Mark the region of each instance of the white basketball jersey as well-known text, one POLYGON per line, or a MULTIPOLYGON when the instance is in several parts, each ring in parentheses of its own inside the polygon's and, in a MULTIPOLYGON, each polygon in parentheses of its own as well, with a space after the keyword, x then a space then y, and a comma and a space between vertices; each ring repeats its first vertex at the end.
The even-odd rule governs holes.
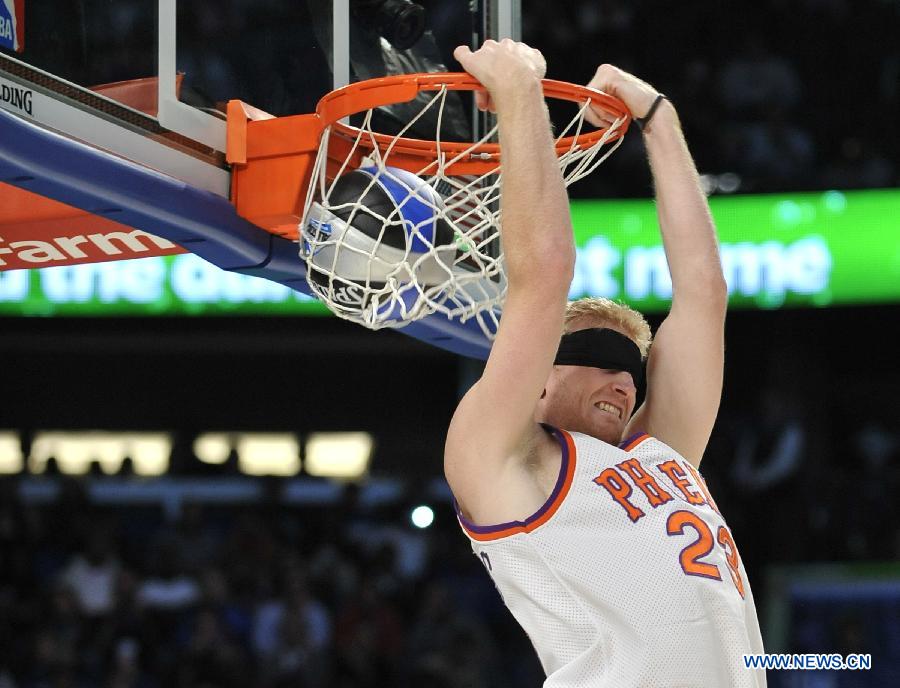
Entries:
POLYGON ((476 526, 458 514, 475 552, 489 572, 510 611, 530 637, 547 676, 544 688, 757 688, 765 686, 765 671, 745 669, 741 655, 764 652, 750 585, 732 536, 698 472, 673 449, 643 433, 616 447, 582 434, 553 431, 562 448, 561 472, 550 498, 539 511, 524 521, 492 526, 476 526))

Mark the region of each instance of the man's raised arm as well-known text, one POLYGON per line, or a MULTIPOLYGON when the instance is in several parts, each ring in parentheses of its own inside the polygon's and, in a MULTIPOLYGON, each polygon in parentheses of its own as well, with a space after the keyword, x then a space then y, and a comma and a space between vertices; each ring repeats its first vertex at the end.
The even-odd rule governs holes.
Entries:
POLYGON ((541 84, 546 64, 538 51, 507 39, 501 42, 488 41, 474 53, 462 46, 453 53, 465 69, 482 83, 487 91, 477 94, 479 107, 497 112, 502 162, 501 213, 502 221, 501 240, 505 257, 508 291, 498 332, 482 377, 462 399, 451 422, 445 448, 445 474, 462 510, 475 522, 492 523, 529 514, 517 514, 518 490, 529 488, 524 464, 534 444, 542 439, 532 415, 551 369, 563 327, 565 304, 573 273, 575 255, 567 194, 558 164, 541 84))
MULTIPOLYGON (((714 226, 705 196, 701 189, 695 165, 686 145, 675 109, 667 100, 661 100, 644 130, 644 139, 653 175, 660 228, 672 281, 673 297, 670 313, 658 330, 647 362, 647 394, 645 402, 635 414, 627 431, 644 430, 665 442, 695 465, 699 465, 717 415, 721 396, 724 359, 724 323, 727 304, 727 289, 722 272, 714 226)), ((610 65, 602 65, 589 85, 621 98, 636 117, 649 113, 659 95, 653 87, 610 65)))

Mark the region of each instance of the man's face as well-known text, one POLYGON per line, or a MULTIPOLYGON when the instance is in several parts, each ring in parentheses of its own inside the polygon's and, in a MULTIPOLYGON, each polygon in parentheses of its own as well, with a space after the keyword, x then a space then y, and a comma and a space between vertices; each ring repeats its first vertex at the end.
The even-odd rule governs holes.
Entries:
MULTIPOLYGON (((584 433, 611 444, 617 444, 621 441, 626 425, 634 410, 637 390, 630 373, 624 371, 608 370, 584 366, 554 365, 545 387, 545 393, 537 406, 537 420, 566 430, 584 433)), ((588 327, 605 326, 589 322, 582 323, 577 320, 569 331, 574 331, 588 327)))
POLYGON ((582 366, 554 366, 545 389, 545 395, 539 402, 538 410, 541 421, 566 430, 584 433, 611 444, 619 444, 628 420, 633 412, 636 398, 636 389, 630 373, 582 366))

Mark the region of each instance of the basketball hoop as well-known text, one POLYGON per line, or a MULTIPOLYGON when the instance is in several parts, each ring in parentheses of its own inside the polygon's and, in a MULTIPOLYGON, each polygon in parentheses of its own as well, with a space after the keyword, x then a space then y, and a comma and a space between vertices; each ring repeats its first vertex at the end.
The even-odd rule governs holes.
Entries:
MULTIPOLYGON (((441 119, 448 92, 481 90, 481 84, 466 72, 391 76, 352 84, 328 94, 318 102, 317 113, 322 132, 300 223, 300 255, 306 264, 309 287, 335 314, 373 329, 400 327, 434 312, 463 321, 475 318, 488 339, 496 333, 506 285, 498 231, 500 226, 500 147, 495 141, 497 126, 473 143, 441 141, 441 119), (373 111, 384 105, 411 101, 421 94, 430 94, 419 111, 396 136, 372 130, 373 111), (434 140, 412 139, 405 134, 431 109, 438 114, 434 140), (346 123, 352 115, 362 115, 360 127, 346 123)), ((556 139, 555 148, 566 186, 590 174, 620 145, 632 118, 622 101, 593 89, 559 81, 543 80, 544 97, 578 103, 578 111, 556 139), (615 122, 607 129, 594 129, 584 121, 589 108, 605 110, 615 122)))

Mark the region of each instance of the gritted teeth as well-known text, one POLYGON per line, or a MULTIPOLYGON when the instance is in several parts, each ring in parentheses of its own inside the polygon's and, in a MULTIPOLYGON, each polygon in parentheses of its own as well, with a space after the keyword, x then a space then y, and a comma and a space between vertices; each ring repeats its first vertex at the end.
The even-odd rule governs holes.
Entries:
POLYGON ((599 401, 594 406, 600 410, 616 415, 620 420, 622 416, 622 409, 608 402, 604 401, 599 401))

